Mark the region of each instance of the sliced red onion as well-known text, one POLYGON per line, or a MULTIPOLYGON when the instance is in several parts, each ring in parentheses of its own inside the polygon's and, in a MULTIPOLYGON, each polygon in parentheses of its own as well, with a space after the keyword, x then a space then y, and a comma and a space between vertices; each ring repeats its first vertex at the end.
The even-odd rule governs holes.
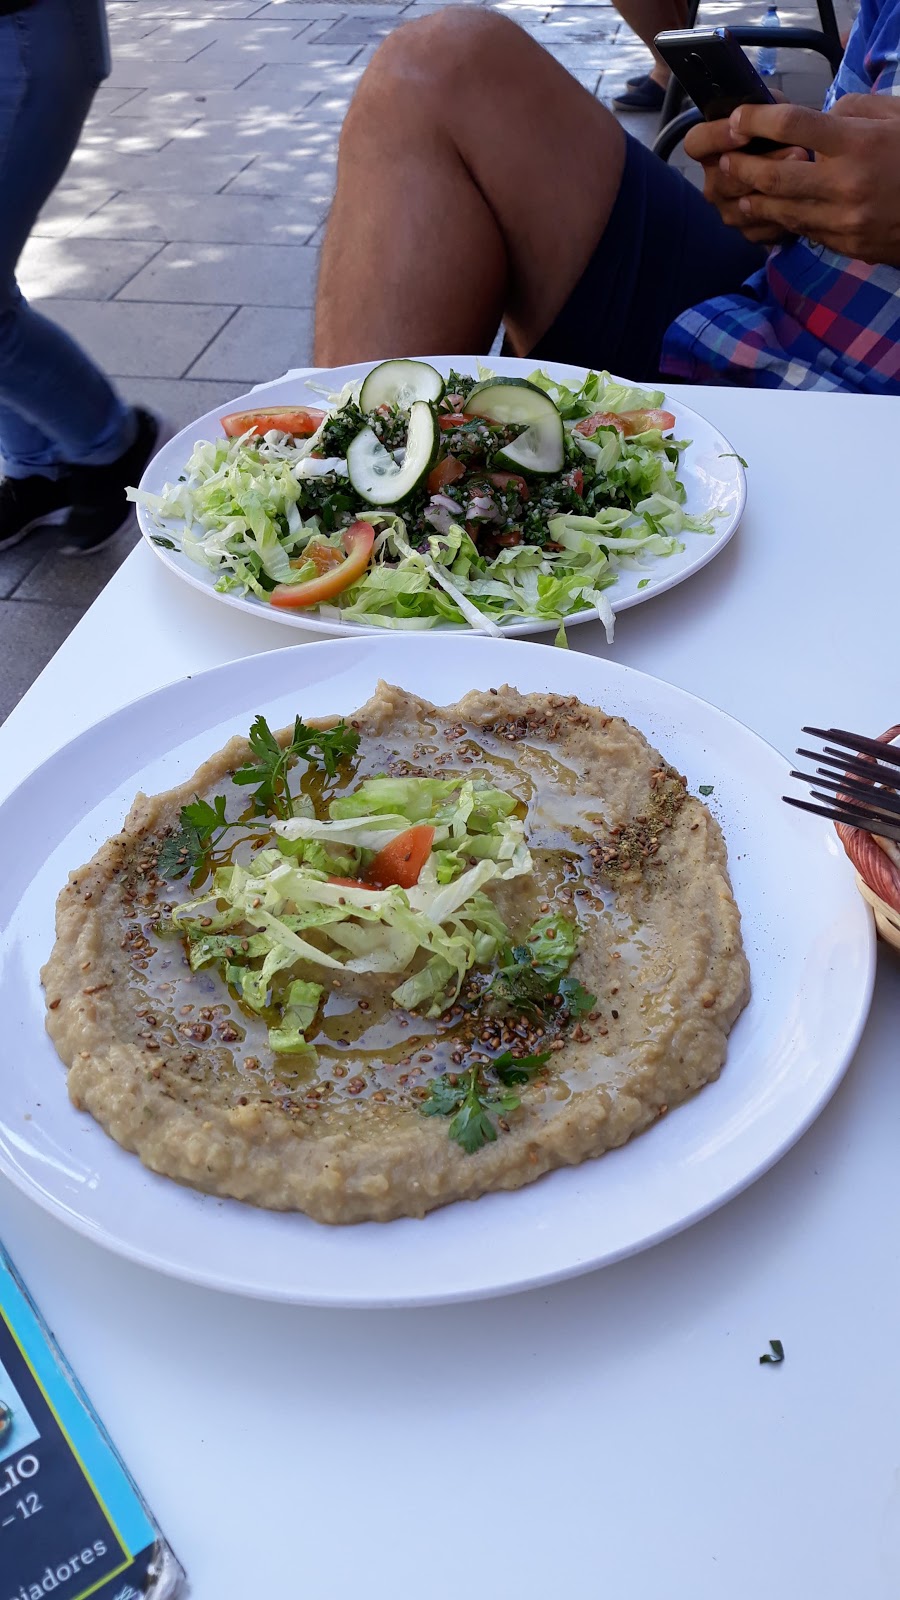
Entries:
POLYGON ((432 501, 423 513, 423 520, 440 534, 444 535, 448 533, 452 523, 459 520, 459 513, 457 509, 451 510, 445 505, 436 505, 432 501))
POLYGON ((462 507, 450 497, 438 492, 431 497, 431 505, 443 507, 451 511, 458 517, 462 517, 462 507))
POLYGON ((494 521, 502 520, 501 514, 496 506, 488 496, 478 495, 471 498, 466 514, 468 519, 474 519, 494 521))

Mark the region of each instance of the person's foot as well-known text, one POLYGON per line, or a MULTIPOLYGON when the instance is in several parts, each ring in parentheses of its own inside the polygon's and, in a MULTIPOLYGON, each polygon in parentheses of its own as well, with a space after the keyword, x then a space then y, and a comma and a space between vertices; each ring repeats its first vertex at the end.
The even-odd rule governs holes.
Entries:
POLYGON ((66 521, 71 503, 71 485, 67 475, 55 479, 33 475, 23 478, 5 478, 0 481, 0 553, 17 545, 33 531, 42 526, 57 525, 66 521))
POLYGON ((650 72, 642 72, 625 81, 627 89, 636 89, 642 86, 648 80, 652 81, 650 72))
POLYGON ((615 110, 638 112, 661 112, 665 96, 665 90, 648 74, 641 83, 624 94, 615 98, 612 103, 615 110))
POLYGON ((92 554, 108 544, 133 514, 133 506, 125 497, 125 488, 138 484, 148 462, 161 441, 162 427, 161 420, 139 406, 136 410, 137 430, 133 444, 115 461, 105 466, 73 466, 70 470, 70 502, 72 510, 66 522, 64 541, 59 549, 63 555, 76 556, 92 554))

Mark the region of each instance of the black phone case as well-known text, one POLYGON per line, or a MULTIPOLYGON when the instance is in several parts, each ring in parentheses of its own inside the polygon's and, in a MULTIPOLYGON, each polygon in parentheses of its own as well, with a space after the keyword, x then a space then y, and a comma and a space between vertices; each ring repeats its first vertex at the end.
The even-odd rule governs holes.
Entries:
MULTIPOLYGON (((725 28, 713 30, 685 30, 660 34, 655 39, 656 49, 707 121, 724 120, 741 104, 772 104, 775 100, 750 60, 725 28)), ((740 149, 747 154, 766 154, 784 147, 777 142, 762 138, 755 138, 740 149)))

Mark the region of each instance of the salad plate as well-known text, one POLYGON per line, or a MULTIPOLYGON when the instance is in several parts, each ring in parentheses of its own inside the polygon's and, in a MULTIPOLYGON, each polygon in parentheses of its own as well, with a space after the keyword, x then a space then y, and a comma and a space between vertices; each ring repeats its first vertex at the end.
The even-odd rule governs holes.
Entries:
POLYGON ((612 638, 614 615, 670 589, 715 559, 740 524, 746 497, 745 465, 718 429, 680 400, 587 370, 551 362, 537 372, 532 361, 495 356, 485 368, 475 356, 435 357, 296 373, 239 396, 180 431, 151 461, 134 495, 141 532, 158 558, 181 579, 225 604, 309 631, 333 635, 392 631, 479 631, 508 637, 551 631, 600 617, 612 638), (250 413, 263 418, 273 409, 295 420, 325 418, 331 430, 317 436, 226 437, 221 418, 250 413), (313 602, 286 595, 287 585, 320 577, 357 552, 348 524, 375 530, 353 583, 349 559, 343 568, 344 589, 313 602), (432 373, 432 386, 415 377, 407 390, 378 378, 384 368, 432 373), (564 457, 552 458, 557 438, 565 440, 564 457), (385 501, 386 468, 396 480, 385 501), (407 431, 415 411, 418 432, 407 431))
POLYGON ((0 807, 0 822, 17 846, 0 883, 0 983, 10 1068, 0 1077, 0 1168, 26 1195, 85 1236, 137 1262, 209 1287, 276 1300, 347 1307, 419 1305, 499 1295, 584 1272, 653 1245, 712 1211, 765 1172, 807 1128, 839 1084, 865 1023, 875 971, 872 925, 830 827, 797 816, 779 802, 788 764, 762 740, 719 710, 665 683, 615 663, 532 645, 433 635, 319 642, 240 660, 165 687, 114 713, 53 755, 0 807), (204 1194, 155 1175, 69 1103, 62 1066, 45 1031, 40 969, 53 946, 55 897, 65 878, 119 828, 137 790, 155 793, 188 779, 202 760, 261 713, 274 726, 350 712, 371 696, 381 678, 445 705, 474 688, 509 683, 523 692, 571 695, 629 720, 705 795, 723 829, 751 974, 752 999, 734 1027, 722 1076, 625 1146, 578 1166, 558 1170, 520 1190, 449 1204, 423 1218, 337 1227, 204 1194))

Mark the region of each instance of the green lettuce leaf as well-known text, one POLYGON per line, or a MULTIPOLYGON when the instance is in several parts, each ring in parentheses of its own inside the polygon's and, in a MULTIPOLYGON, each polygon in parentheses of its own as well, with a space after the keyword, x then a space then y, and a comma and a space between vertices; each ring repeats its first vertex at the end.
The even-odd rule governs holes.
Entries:
POLYGON ((314 1049, 308 1042, 305 1036, 315 1020, 323 992, 322 986, 302 980, 294 980, 289 987, 280 1025, 268 1028, 268 1041, 270 1048, 279 1053, 317 1055, 314 1049))

